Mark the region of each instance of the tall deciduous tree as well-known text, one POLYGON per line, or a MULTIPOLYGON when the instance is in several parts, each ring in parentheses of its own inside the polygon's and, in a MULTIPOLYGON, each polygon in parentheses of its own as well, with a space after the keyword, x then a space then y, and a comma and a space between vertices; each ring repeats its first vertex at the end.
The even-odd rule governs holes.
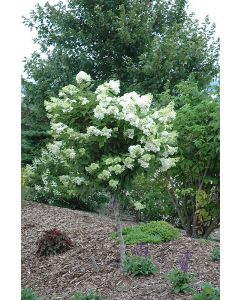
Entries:
MULTIPOLYGON (((65 4, 61 2, 53 6, 47 3, 43 6, 37 5, 28 18, 24 18, 24 22, 29 29, 37 31, 36 43, 40 45, 40 51, 34 53, 25 63, 25 71, 27 75, 23 82, 24 92, 23 103, 27 105, 23 110, 24 117, 29 105, 39 105, 39 109, 30 111, 26 114, 35 128, 40 123, 48 125, 48 121, 43 113, 41 118, 36 117, 44 100, 57 94, 59 88, 74 81, 74 76, 80 68, 90 73, 99 84, 105 80, 117 78, 121 80, 123 91, 135 90, 142 93, 149 92, 158 95, 168 87, 171 91, 177 83, 188 78, 190 74, 194 75, 200 87, 206 86, 218 72, 218 41, 214 39, 214 28, 207 19, 203 24, 199 24, 192 16, 186 13, 187 0, 136 1, 116 0, 100 0, 96 1, 82 0, 70 0, 65 4)), ((38 145, 34 133, 30 134, 26 133, 30 130, 23 116, 23 130, 25 134, 24 143, 31 145, 38 145)), ((26 156, 32 155, 31 146, 26 156)))

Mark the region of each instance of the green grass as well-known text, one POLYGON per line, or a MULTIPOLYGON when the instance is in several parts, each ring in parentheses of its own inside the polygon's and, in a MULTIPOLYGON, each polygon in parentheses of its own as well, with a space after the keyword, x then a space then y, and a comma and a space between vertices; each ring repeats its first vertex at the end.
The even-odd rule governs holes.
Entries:
MULTIPOLYGON (((151 243, 156 244, 157 244, 170 241, 175 240, 179 238, 180 234, 179 230, 174 227, 170 224, 164 221, 153 221, 142 225, 131 227, 127 227, 123 228, 123 237, 126 244, 151 243)), ((116 233, 112 233, 110 237, 112 239, 117 239, 117 235, 116 233)))

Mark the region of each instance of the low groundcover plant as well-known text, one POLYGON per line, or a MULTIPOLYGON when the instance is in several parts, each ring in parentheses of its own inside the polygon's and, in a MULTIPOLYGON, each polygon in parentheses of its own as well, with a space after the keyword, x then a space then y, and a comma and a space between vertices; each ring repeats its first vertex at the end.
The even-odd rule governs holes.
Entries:
POLYGON ((55 228, 50 230, 44 231, 44 232, 37 242, 38 249, 37 250, 37 254, 40 256, 47 255, 45 256, 52 255, 62 253, 72 248, 74 244, 72 240, 68 237, 66 233, 58 229, 55 228))
POLYGON ((192 288, 190 286, 190 284, 193 278, 193 275, 187 272, 183 271, 179 269, 174 269, 168 273, 167 277, 173 288, 176 293, 191 292, 192 290, 192 288))
POLYGON ((212 257, 213 261, 220 261, 220 248, 219 247, 215 247, 212 251, 212 257))
POLYGON ((71 299, 72 300, 102 300, 102 298, 99 294, 94 291, 89 291, 85 293, 82 292, 78 292, 75 294, 74 295, 71 299))
POLYGON ((21 290, 21 300, 40 300, 34 293, 32 290, 33 289, 27 288, 25 288, 21 290))
POLYGON ((157 268, 154 264, 151 257, 149 256, 127 255, 129 256, 125 256, 123 263, 123 271, 127 274, 135 276, 148 276, 154 274, 156 274, 157 270, 157 268))
POLYGON ((220 300, 220 292, 219 288, 216 288, 211 285, 207 283, 203 283, 201 287, 201 292, 197 294, 194 294, 192 300, 220 300))
MULTIPOLYGON (((178 239, 180 235, 180 233, 178 229, 173 227, 172 225, 164 221, 153 221, 151 222, 137 226, 123 228, 123 237, 126 244, 150 243, 154 243, 156 244, 178 239)), ((113 239, 116 238, 116 234, 112 234, 111 236, 113 239)))

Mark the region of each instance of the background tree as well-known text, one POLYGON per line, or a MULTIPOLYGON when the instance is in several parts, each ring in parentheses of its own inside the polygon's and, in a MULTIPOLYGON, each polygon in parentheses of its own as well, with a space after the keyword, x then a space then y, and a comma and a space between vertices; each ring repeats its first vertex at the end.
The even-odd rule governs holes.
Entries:
POLYGON ((31 30, 35 29, 37 33, 35 41, 40 47, 40 51, 32 53, 31 58, 25 60, 25 67, 26 77, 23 81, 24 94, 23 99, 23 157, 23 163, 30 161, 35 154, 36 147, 43 143, 45 137, 40 134, 49 127, 42 103, 51 96, 56 96, 60 87, 74 82, 74 76, 80 68, 91 74, 98 84, 105 80, 117 78, 121 80, 123 92, 134 90, 142 93, 151 92, 156 96, 155 101, 159 102, 158 96, 167 88, 172 92, 176 84, 183 80, 187 80, 190 74, 194 75, 200 88, 206 86, 218 72, 218 41, 214 39, 214 27, 207 18, 201 26, 192 16, 186 13, 187 0, 136 1, 112 0, 107 1, 69 0, 66 5, 60 2, 56 5, 51 5, 47 3, 43 6, 37 5, 28 18, 24 18, 24 22, 31 30), (42 127, 38 133, 39 123, 42 127))
POLYGON ((169 101, 174 99, 177 110, 177 114, 174 123, 174 127, 178 134, 178 150, 179 160, 175 167, 168 171, 168 176, 158 178, 160 185, 165 186, 165 191, 169 193, 172 202, 176 210, 181 221, 182 226, 186 231, 189 236, 202 236, 207 238, 213 229, 219 224, 220 214, 220 184, 219 179, 220 171, 219 156, 220 147, 219 143, 220 135, 220 128, 219 93, 214 91, 199 90, 196 82, 189 80, 178 85, 177 88, 178 95, 173 97, 169 96, 169 101))

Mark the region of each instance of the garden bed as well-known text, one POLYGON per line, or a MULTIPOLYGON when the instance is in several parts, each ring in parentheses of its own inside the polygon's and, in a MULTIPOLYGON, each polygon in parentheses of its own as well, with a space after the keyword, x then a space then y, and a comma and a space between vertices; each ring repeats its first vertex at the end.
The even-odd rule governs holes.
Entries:
MULTIPOLYGON (((90 289, 97 290, 102 296, 104 300, 135 300, 147 299, 184 300, 191 299, 191 294, 175 294, 165 278, 166 272, 172 268, 178 267, 187 250, 190 254, 189 265, 189 271, 194 274, 194 288, 199 289, 202 282, 208 282, 215 286, 219 286, 219 273, 220 269, 219 262, 213 262, 211 254, 213 248, 219 244, 218 242, 192 239, 183 235, 177 240, 161 244, 148 244, 149 251, 160 271, 154 276, 135 278, 121 274, 119 263, 118 247, 114 241, 109 238, 110 233, 115 230, 115 225, 113 220, 106 217, 91 213, 50 206, 36 203, 28 202, 22 209, 22 288, 29 287, 42 299, 47 300, 60 299, 69 300, 75 292, 81 290, 86 291, 90 289), (74 242, 75 246, 70 250, 62 254, 46 257, 36 257, 37 248, 36 243, 43 230, 48 230, 53 228, 63 229, 74 242), (94 265, 93 260, 95 260, 99 268, 99 273, 94 265)), ((128 245, 127 250, 134 250, 134 245, 128 245)), ((132 222, 124 222, 124 225, 132 225, 132 222)))

